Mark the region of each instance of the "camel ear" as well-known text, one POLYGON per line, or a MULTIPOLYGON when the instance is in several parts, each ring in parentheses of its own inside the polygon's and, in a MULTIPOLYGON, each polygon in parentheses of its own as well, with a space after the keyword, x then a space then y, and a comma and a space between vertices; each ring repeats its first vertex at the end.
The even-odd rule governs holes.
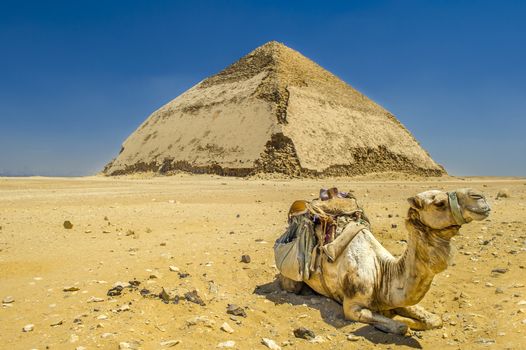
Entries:
POLYGON ((422 206, 422 201, 419 197, 415 196, 416 197, 411 197, 407 199, 408 202, 410 206, 416 209, 422 209, 423 205, 422 206))

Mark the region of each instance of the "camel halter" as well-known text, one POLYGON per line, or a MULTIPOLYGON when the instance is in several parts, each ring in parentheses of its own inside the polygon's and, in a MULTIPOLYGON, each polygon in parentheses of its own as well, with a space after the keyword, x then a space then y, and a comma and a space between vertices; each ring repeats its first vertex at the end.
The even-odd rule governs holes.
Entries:
POLYGON ((466 223, 466 221, 463 216, 461 211, 456 192, 448 192, 449 201, 452 214, 454 219, 458 225, 462 225, 466 223))

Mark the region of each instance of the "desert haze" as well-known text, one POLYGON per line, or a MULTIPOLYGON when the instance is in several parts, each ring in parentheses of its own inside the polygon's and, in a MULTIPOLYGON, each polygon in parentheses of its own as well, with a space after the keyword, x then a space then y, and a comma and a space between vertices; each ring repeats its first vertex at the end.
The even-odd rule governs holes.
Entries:
POLYGON ((525 263, 526 237, 526 180, 517 178, 413 178, 397 176, 387 179, 375 176, 331 179, 289 179, 241 178, 180 174, 169 177, 147 176, 67 178, 0 178, 0 296, 2 300, 0 344, 3 349, 95 349, 160 348, 205 349, 231 345, 239 349, 254 349, 272 346, 295 349, 377 348, 386 350, 400 344, 402 348, 457 349, 522 349, 525 337, 526 311, 525 263), (447 270, 437 275, 421 305, 443 317, 443 328, 425 331, 410 331, 405 337, 383 333, 366 324, 346 321, 340 305, 307 289, 298 295, 280 290, 277 280, 272 247, 275 240, 286 229, 288 209, 293 199, 315 199, 320 188, 334 185, 343 190, 352 189, 371 220, 372 232, 385 247, 396 255, 405 249, 407 234, 403 223, 409 207, 405 199, 428 189, 448 190, 469 187, 481 190, 488 198, 493 211, 488 219, 462 227, 452 244, 456 250, 447 270), (315 334, 314 340, 297 339, 292 331, 303 326, 315 334))

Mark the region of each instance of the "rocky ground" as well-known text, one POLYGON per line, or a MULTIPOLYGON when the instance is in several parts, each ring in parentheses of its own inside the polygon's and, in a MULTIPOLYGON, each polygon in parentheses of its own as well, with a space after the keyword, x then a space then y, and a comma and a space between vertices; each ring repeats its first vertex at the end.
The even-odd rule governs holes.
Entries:
POLYGON ((220 347, 242 349, 287 348, 291 349, 390 348, 459 349, 524 349, 526 342, 526 180, 496 178, 400 180, 382 180, 374 178, 325 180, 286 180, 244 179, 181 175, 167 178, 0 178, 0 348, 5 349, 165 349, 204 349, 220 347), (313 198, 320 187, 335 184, 343 190, 352 188, 371 219, 374 233, 396 255, 405 247, 404 215, 407 209, 406 198, 424 190, 435 188, 448 190, 463 187, 475 187, 486 193, 494 209, 488 220, 465 225, 454 242, 457 251, 449 269, 437 276, 422 304, 443 316, 444 328, 437 330, 412 333, 405 337, 385 334, 367 325, 344 321, 340 305, 307 291, 300 295, 282 293, 276 283, 272 244, 285 228, 288 207, 294 199, 313 198), (496 199, 497 193, 506 188, 509 197, 496 199))

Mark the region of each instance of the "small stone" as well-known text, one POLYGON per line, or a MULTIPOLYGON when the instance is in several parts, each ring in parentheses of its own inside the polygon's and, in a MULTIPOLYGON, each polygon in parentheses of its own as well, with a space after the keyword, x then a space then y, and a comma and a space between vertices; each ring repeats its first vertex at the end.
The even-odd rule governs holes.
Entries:
POLYGON ((234 304, 228 304, 227 309, 227 314, 230 314, 236 316, 247 317, 247 315, 244 309, 234 304))
POLYGON ((169 295, 163 287, 160 293, 159 292, 159 297, 164 303, 168 304, 170 300, 170 296, 169 295))
POLYGON ((499 287, 498 286, 495 290, 495 294, 500 294, 504 293, 503 289, 499 287))
POLYGON ((129 311, 130 309, 130 308, 129 304, 125 304, 121 305, 118 309, 117 307, 117 312, 122 312, 129 311))
POLYGON ((74 349, 77 350, 87 350, 87 348, 83 346, 78 346, 74 349))
POLYGON ((395 229, 396 228, 399 226, 396 224, 391 224, 391 228, 395 229))
POLYGON ((269 348, 269 349, 274 350, 281 350, 281 348, 274 340, 266 338, 262 338, 262 344, 269 348))
POLYGON ((173 272, 178 272, 181 270, 176 266, 169 266, 169 270, 173 272))
POLYGON ((101 333, 101 338, 105 339, 113 336, 115 334, 111 333, 103 333, 102 335, 101 333))
POLYGON ((168 340, 160 342, 160 345, 163 347, 171 347, 176 345, 180 343, 180 340, 168 340))
POLYGON ((72 292, 79 291, 80 289, 79 287, 73 286, 66 286, 68 287, 64 287, 63 290, 65 292, 72 292))
POLYGON ((317 336, 313 339, 309 341, 312 343, 324 343, 326 339, 321 336, 317 336))
POLYGON ((504 198, 508 198, 510 197, 509 190, 506 188, 502 188, 504 189, 499 190, 497 194, 496 199, 504 198))
POLYGON ((229 324, 225 322, 225 323, 222 324, 220 328, 223 331, 227 333, 231 333, 230 334, 234 332, 234 330, 229 324))
POLYGON ((349 341, 353 341, 353 342, 361 340, 360 339, 360 338, 352 334, 348 334, 350 335, 347 335, 347 340, 349 341))
POLYGON ((249 255, 242 255, 241 260, 241 262, 246 263, 247 263, 247 264, 251 262, 251 259, 249 255))
POLYGON ((70 343, 74 343, 78 341, 79 340, 79 336, 75 334, 71 334, 70 337, 69 341, 70 343))
POLYGON ((523 306, 521 305, 526 305, 526 300, 522 300, 518 302, 517 305, 523 306))
POLYGON ((196 290, 193 290, 193 291, 185 293, 184 296, 184 298, 188 301, 199 305, 204 306, 206 305, 199 295, 198 294, 196 290))
POLYGON ((217 294, 219 292, 217 284, 213 281, 209 281, 209 283, 208 287, 209 293, 213 294, 217 294))
POLYGON ((150 273, 149 279, 159 279, 161 277, 159 273, 152 273, 151 275, 150 273))
POLYGON ((99 302, 103 302, 105 299, 92 296, 92 297, 89 298, 87 302, 90 303, 99 302))
POLYGON ((507 268, 496 268, 491 271, 493 273, 498 273, 503 274, 509 271, 508 270, 507 268))
POLYGON ((53 322, 49 325, 52 327, 56 327, 63 324, 63 320, 58 320, 53 322))
POLYGON ((15 301, 14 297, 10 296, 6 296, 2 301, 2 303, 7 304, 13 303, 15 301))
POLYGON ((486 287, 492 287, 495 285, 491 284, 493 283, 487 282, 485 284, 486 287))
POLYGON ((119 350, 138 350, 140 346, 140 344, 139 343, 135 341, 130 341, 132 342, 120 342, 119 345, 119 350))
POLYGON ((117 296, 121 295, 123 288, 123 286, 119 285, 116 286, 108 290, 107 295, 110 296, 117 296))
POLYGON ((68 220, 67 220, 63 222, 63 227, 66 229, 71 229, 73 228, 73 224, 68 220))
POLYGON ((188 327, 198 325, 202 325, 206 327, 212 328, 215 323, 214 321, 205 316, 196 316, 186 321, 186 324, 188 327))
POLYGON ((24 326, 22 330, 24 331, 22 332, 30 332, 34 330, 34 325, 32 324, 28 324, 24 326))
POLYGON ((217 345, 218 348, 231 348, 235 347, 236 343, 237 342, 233 341, 229 340, 231 341, 222 342, 217 345))
POLYGON ((100 320, 107 320, 108 318, 108 316, 104 314, 102 314, 98 316, 97 319, 100 320))
POLYGON ((494 339, 480 338, 475 341, 475 342, 481 344, 494 344, 495 342, 495 340, 494 339))
POLYGON ((316 337, 313 331, 310 330, 304 327, 300 327, 296 329, 295 328, 293 332, 296 338, 299 338, 309 340, 313 339, 316 337))

